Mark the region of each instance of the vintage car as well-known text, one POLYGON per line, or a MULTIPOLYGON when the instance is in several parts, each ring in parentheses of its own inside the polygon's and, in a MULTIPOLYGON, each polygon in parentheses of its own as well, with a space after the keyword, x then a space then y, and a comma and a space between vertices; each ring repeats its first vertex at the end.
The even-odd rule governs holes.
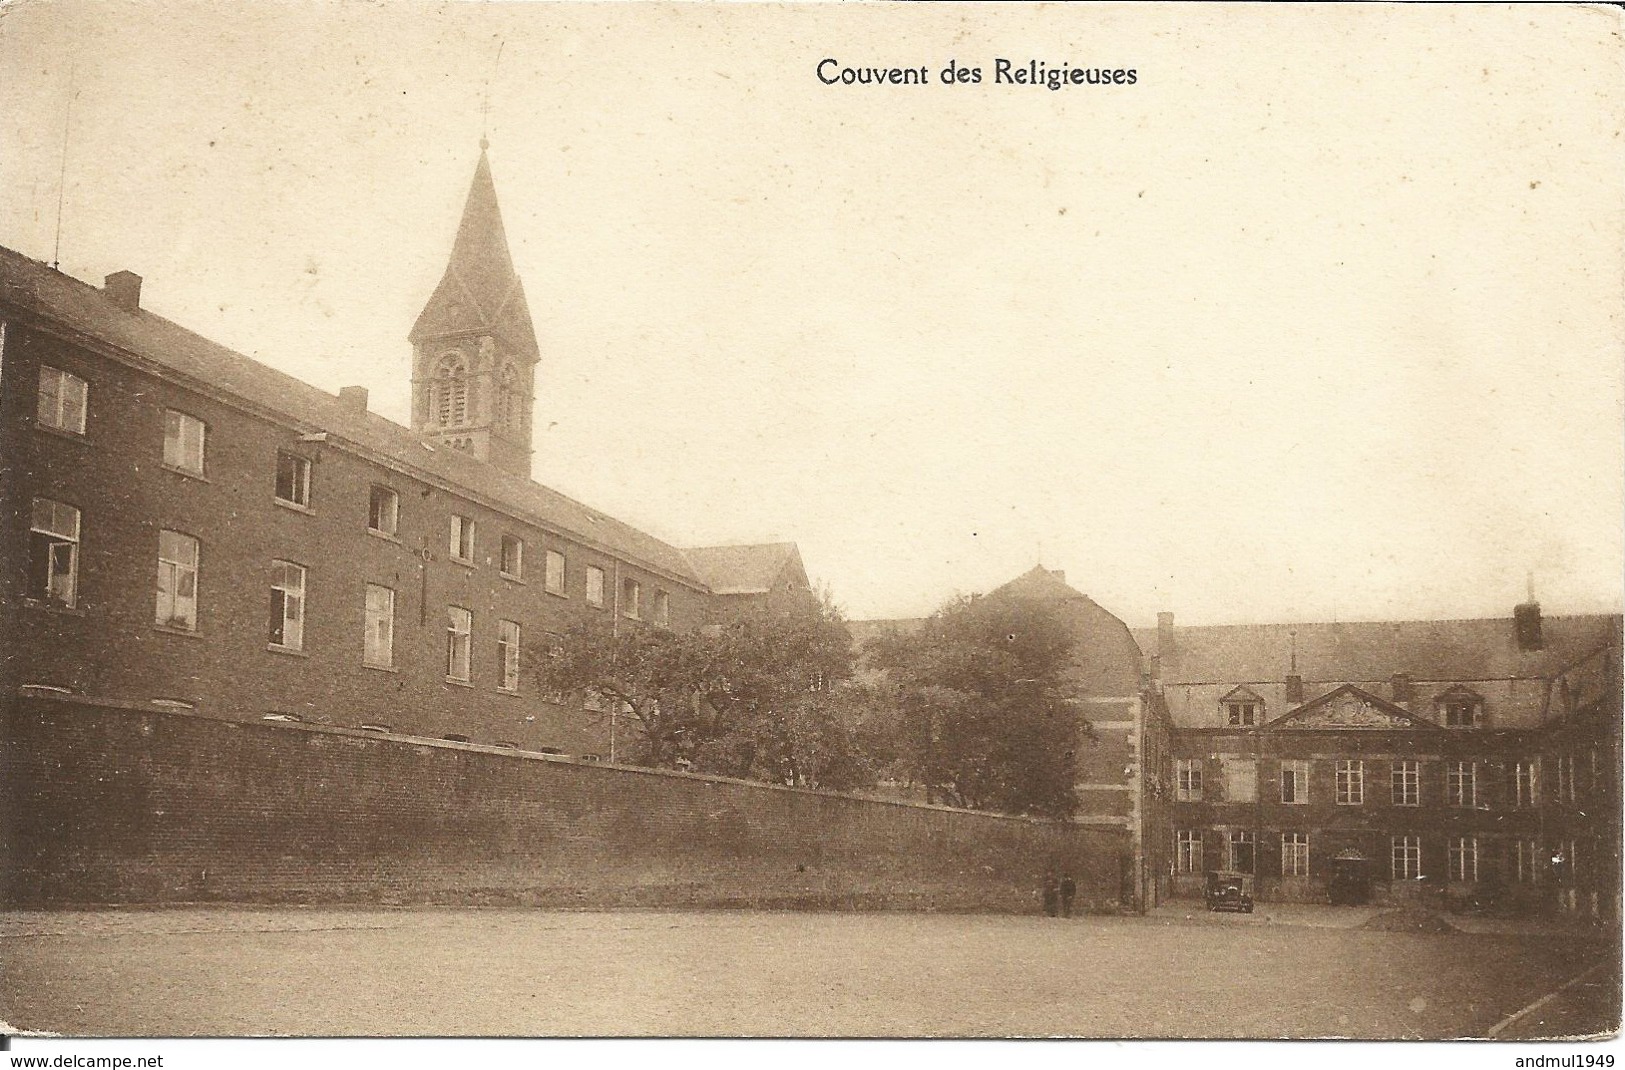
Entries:
POLYGON ((1208 911, 1232 911, 1252 914, 1254 905, 1251 891, 1251 880, 1247 875, 1237 873, 1209 872, 1204 896, 1208 911))

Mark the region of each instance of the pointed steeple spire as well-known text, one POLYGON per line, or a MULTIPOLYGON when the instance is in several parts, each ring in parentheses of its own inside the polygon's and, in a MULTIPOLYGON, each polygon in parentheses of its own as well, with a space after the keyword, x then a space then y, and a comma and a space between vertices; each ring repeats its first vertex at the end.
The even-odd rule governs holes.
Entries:
POLYGON ((413 430, 516 475, 529 476, 533 434, 534 372, 540 354, 522 286, 511 260, 487 154, 488 143, 481 137, 481 152, 445 273, 409 335, 413 348, 413 430))
POLYGON ((415 346, 427 340, 465 334, 493 334, 513 352, 534 359, 539 352, 522 286, 512 262, 486 150, 489 143, 482 137, 481 152, 446 271, 408 337, 415 346))

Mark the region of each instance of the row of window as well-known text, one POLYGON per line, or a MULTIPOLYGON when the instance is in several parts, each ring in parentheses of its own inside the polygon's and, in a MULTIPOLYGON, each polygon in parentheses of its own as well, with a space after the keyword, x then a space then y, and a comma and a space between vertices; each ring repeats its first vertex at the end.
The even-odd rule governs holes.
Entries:
MULTIPOLYGON (((1445 803, 1451 807, 1475 809, 1488 804, 1480 795, 1480 763, 1472 761, 1445 761, 1445 803)), ((1212 793, 1215 801, 1250 802, 1257 801, 1256 762, 1250 759, 1222 759, 1223 789, 1212 793)), ((1421 761, 1404 759, 1390 761, 1389 800, 1393 806, 1420 806, 1421 794, 1421 761)), ((1361 759, 1343 759, 1336 762, 1333 799, 1337 805, 1363 805, 1366 801, 1365 761, 1361 759)), ((1309 804, 1311 760, 1281 760, 1279 775, 1279 802, 1290 805, 1309 804)), ((1514 764, 1512 779, 1514 806, 1521 809, 1539 805, 1539 761, 1528 759, 1514 764)), ((1204 799, 1204 764, 1202 759, 1176 759, 1176 801, 1193 803, 1204 799)), ((1557 800, 1575 802, 1573 757, 1560 756, 1557 760, 1557 800)))
MULTIPOLYGON (((398 494, 391 489, 374 485, 369 512, 369 530, 379 534, 394 536, 398 518, 398 494)), ((468 517, 455 514, 450 517, 448 553, 455 562, 468 565, 475 564, 475 521, 468 517)), ((554 548, 544 551, 543 577, 544 589, 552 594, 568 598, 568 568, 566 554, 554 548)), ((523 580, 525 542, 512 534, 502 534, 499 551, 499 572, 508 579, 523 580)), ((624 578, 621 585, 620 613, 631 619, 643 620, 642 585, 637 579, 624 578)), ((585 599, 588 605, 598 608, 605 606, 605 569, 590 564, 585 570, 585 599)), ((670 599, 666 590, 656 590, 653 597, 652 621, 663 627, 670 624, 670 599)))
MULTIPOLYGON (((89 387, 84 379, 51 366, 40 367, 37 418, 40 425, 82 436, 85 432, 89 387)), ((165 409, 163 462, 166 467, 197 476, 204 476, 207 427, 203 421, 181 411, 165 409)), ((275 502, 307 510, 311 500, 311 460, 290 451, 278 451, 273 492, 275 502)), ((367 530, 393 539, 398 533, 400 513, 399 493, 387 487, 374 485, 370 493, 367 530)), ((448 552, 453 560, 466 565, 475 564, 475 522, 467 516, 453 515, 450 519, 448 552)), ((515 536, 503 534, 499 552, 499 570, 504 577, 523 579, 524 542, 515 536)), ((567 561, 562 551, 547 549, 544 562, 544 590, 567 598, 567 561)), ((629 578, 622 581, 619 609, 628 619, 644 618, 641 583, 629 578)), ((605 571, 598 566, 586 566, 585 595, 588 604, 601 609, 605 604, 605 571)), ((669 626, 669 594, 657 589, 652 600, 652 622, 662 626, 669 626)), ((70 569, 59 583, 73 586, 70 569)), ((71 605, 71 598, 50 600, 71 605)))
MULTIPOLYGON (((1475 836, 1447 838, 1445 879, 1453 881, 1476 881, 1480 879, 1480 840, 1475 836)), ((1391 836, 1389 876, 1393 880, 1413 880, 1422 877, 1422 842, 1419 836, 1391 836)), ((1175 831, 1172 869, 1175 876, 1204 873, 1204 831, 1187 829, 1175 831)), ((1224 868, 1230 871, 1256 875, 1256 836, 1251 830, 1231 830, 1223 836, 1224 868)), ((1280 877, 1310 877, 1308 832, 1280 832, 1280 877)), ((1511 875, 1517 883, 1530 884, 1537 882, 1543 857, 1535 840, 1516 840, 1510 858, 1511 875)), ((1571 840, 1552 853, 1550 863, 1559 872, 1573 868, 1575 845, 1571 840)))
MULTIPOLYGON (((32 513, 29 596, 71 609, 75 604, 77 563, 80 540, 80 510, 51 500, 34 498, 32 513)), ((200 545, 193 536, 167 529, 159 531, 155 624, 184 631, 196 631, 198 622, 200 545)), ((267 645, 280 651, 301 652, 304 647, 308 571, 304 565, 276 559, 270 565, 267 645)), ((374 668, 393 668, 394 589, 369 583, 366 588, 364 616, 364 664, 374 668)), ((464 683, 472 681, 472 613, 465 608, 448 606, 446 670, 447 678, 464 683)), ((498 624, 497 658, 499 689, 517 692, 520 660, 520 625, 503 619, 498 624)))

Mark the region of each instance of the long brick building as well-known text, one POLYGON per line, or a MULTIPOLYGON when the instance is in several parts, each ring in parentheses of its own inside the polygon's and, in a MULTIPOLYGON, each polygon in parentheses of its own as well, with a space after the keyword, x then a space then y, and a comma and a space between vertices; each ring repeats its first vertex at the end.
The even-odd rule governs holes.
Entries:
POLYGON ((293 718, 415 735, 609 757, 609 718, 533 692, 518 671, 522 654, 581 616, 600 616, 621 626, 694 627, 755 599, 808 590, 807 577, 793 545, 680 549, 529 479, 535 371, 542 354, 508 247, 484 145, 444 275, 408 335, 413 354, 412 424, 406 428, 369 411, 364 388, 327 393, 194 334, 141 306, 141 278, 121 270, 94 288, 11 250, 0 249, 0 617, 4 695, 24 687, 250 719, 293 718))

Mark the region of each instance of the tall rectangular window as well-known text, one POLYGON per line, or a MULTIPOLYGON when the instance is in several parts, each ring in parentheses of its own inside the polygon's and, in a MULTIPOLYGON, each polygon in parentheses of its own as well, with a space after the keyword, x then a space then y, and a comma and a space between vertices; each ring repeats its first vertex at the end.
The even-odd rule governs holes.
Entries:
POLYGON ((624 616, 633 619, 641 619, 641 588, 639 582, 633 579, 627 578, 622 581, 622 598, 621 611, 624 616))
POLYGON ((1391 838, 1391 878, 1395 880, 1416 879, 1420 874, 1420 837, 1404 836, 1391 838))
POLYGON ((85 433, 88 392, 87 384, 82 378, 51 367, 41 366, 39 373, 39 387, 37 403, 37 420, 40 425, 81 435, 85 433))
POLYGON ((279 450, 277 457, 277 464, 275 486, 275 498, 282 503, 308 508, 310 501, 310 479, 311 465, 309 460, 301 456, 279 450))
POLYGON ((80 539, 80 511, 74 507, 48 499, 33 498, 29 553, 28 597, 68 608, 76 606, 77 560, 80 539))
POLYGON ((1225 800, 1235 802, 1254 802, 1257 796, 1256 769, 1256 761, 1252 759, 1221 758, 1222 785, 1225 800))
POLYGON ((1203 836, 1201 830, 1180 830, 1176 833, 1175 872, 1182 874, 1194 874, 1202 872, 1202 850, 1203 836))
POLYGON ((376 668, 391 668, 393 654, 394 590, 385 586, 367 584, 365 599, 364 650, 364 665, 376 668))
POLYGON ((1514 870, 1517 883, 1526 884, 1537 883, 1538 850, 1536 842, 1532 840, 1518 840, 1514 845, 1514 870))
POLYGON ((1227 838, 1228 855, 1226 868, 1235 872, 1249 874, 1254 873, 1254 862, 1255 842, 1254 833, 1246 830, 1231 831, 1227 838))
POLYGON ((472 617, 470 610, 452 606, 448 608, 446 659, 446 675, 448 679, 465 683, 471 681, 471 651, 472 617))
POLYGON ((586 595, 586 601, 592 606, 602 608, 605 603, 605 574, 603 570, 595 566, 588 566, 585 573, 586 595))
POLYGON ((165 432, 163 450, 163 462, 165 466, 199 475, 204 474, 206 429, 204 422, 189 415, 173 410, 165 410, 165 432))
POLYGON ((1281 803, 1286 804, 1307 804, 1309 800, 1308 790, 1310 763, 1305 760, 1283 760, 1281 764, 1281 803))
POLYGON ((196 538, 175 531, 161 530, 159 540, 157 595, 155 621, 158 625, 192 631, 197 629, 197 586, 199 559, 199 544, 196 538))
POLYGON ((474 555, 474 521, 468 517, 453 514, 450 519, 448 551, 452 559, 464 563, 472 563, 474 555))
POLYGON ((368 521, 368 528, 371 532, 387 536, 395 536, 398 530, 399 494, 390 488, 374 485, 370 491, 368 521))
POLYGON ((544 585, 546 591, 553 594, 562 595, 566 593, 566 560, 564 554, 556 550, 546 550, 544 558, 544 585))
POLYGON ((1476 881, 1478 877, 1478 847, 1476 837, 1456 837, 1449 840, 1447 861, 1449 870, 1448 879, 1456 881, 1476 881))
POLYGON ((305 618, 306 570, 303 566, 284 561, 273 561, 271 569, 271 601, 269 627, 269 645, 282 649, 297 651, 303 649, 303 627, 305 618))
POLYGON ((1286 832, 1281 834, 1281 876, 1286 877, 1304 877, 1309 875, 1309 849, 1308 834, 1301 832, 1286 832))
POLYGON ((1336 775, 1336 804, 1341 805, 1363 805, 1363 760, 1341 760, 1337 762, 1336 775))
POLYGON ((499 689, 515 693, 519 687, 520 661, 520 625, 514 622, 502 619, 499 623, 498 648, 499 689))
POLYGON ((1176 802, 1193 802, 1201 800, 1203 791, 1201 759, 1176 759, 1176 802))
POLYGON ((1460 808, 1476 808, 1476 764, 1472 762, 1456 761, 1447 764, 1446 799, 1448 806, 1460 808))
POLYGON ((502 536, 500 548, 500 573, 508 578, 519 579, 523 577, 523 541, 516 537, 506 534, 502 536))
POLYGON ((662 627, 670 627, 670 615, 669 594, 663 590, 657 590, 654 595, 653 602, 653 619, 655 624, 662 627))
POLYGON ((1391 803, 1396 806, 1418 806, 1420 799, 1420 764, 1414 760, 1396 760, 1392 763, 1391 778, 1391 803))

